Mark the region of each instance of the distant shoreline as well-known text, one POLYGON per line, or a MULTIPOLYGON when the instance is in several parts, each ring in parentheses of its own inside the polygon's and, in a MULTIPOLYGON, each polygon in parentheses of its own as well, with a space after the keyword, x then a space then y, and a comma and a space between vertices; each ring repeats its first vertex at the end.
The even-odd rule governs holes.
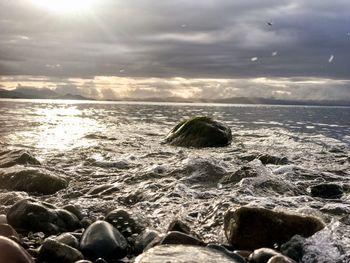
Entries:
POLYGON ((331 103, 324 102, 324 101, 309 103, 301 101, 297 101, 294 103, 291 101, 286 101, 286 103, 270 103, 236 102, 232 102, 206 101, 181 101, 153 100, 147 100, 149 99, 141 100, 134 100, 130 99, 120 100, 106 100, 82 99, 70 99, 54 98, 56 99, 48 98, 0 98, 0 101, 12 101, 25 102, 60 103, 67 102, 71 103, 92 104, 138 104, 161 105, 186 105, 213 106, 230 106, 235 105, 240 106, 279 106, 283 107, 284 106, 289 107, 287 106, 301 107, 305 106, 312 107, 343 107, 347 108, 350 107, 350 102, 340 103, 335 102, 331 103))

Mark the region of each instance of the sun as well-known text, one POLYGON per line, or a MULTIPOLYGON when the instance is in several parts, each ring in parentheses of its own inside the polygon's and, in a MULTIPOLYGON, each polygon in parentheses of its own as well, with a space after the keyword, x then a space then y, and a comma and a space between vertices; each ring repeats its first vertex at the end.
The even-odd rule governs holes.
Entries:
POLYGON ((39 7, 52 11, 60 13, 82 13, 87 11, 92 8, 93 2, 95 0, 32 0, 33 3, 39 7))

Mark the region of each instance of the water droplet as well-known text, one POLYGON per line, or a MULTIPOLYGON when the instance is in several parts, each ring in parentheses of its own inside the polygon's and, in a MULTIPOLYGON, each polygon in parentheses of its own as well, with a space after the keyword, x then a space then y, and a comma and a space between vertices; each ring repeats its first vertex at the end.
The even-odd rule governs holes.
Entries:
POLYGON ((252 56, 251 61, 257 61, 258 59, 258 57, 253 57, 252 56))
POLYGON ((187 26, 187 24, 182 24, 181 26, 182 28, 186 28, 187 26))
POLYGON ((278 52, 276 51, 274 51, 274 53, 273 51, 271 55, 273 56, 277 56, 278 52))
POLYGON ((126 71, 124 69, 120 69, 119 72, 122 73, 126 71))
POLYGON ((328 61, 330 63, 333 61, 334 57, 334 55, 331 55, 328 61))

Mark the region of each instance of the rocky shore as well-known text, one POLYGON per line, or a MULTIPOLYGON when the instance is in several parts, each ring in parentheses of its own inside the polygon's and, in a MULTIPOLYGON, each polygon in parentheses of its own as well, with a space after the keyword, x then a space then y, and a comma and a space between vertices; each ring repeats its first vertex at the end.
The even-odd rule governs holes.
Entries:
MULTIPOLYGON (((225 210, 221 217, 208 215, 204 220, 195 222, 199 216, 198 212, 189 212, 189 216, 194 217, 195 227, 181 218, 174 218, 161 230, 153 228, 147 219, 147 209, 140 215, 126 208, 140 201, 143 193, 134 192, 125 199, 118 199, 123 206, 95 216, 81 206, 70 203, 63 206, 50 203, 50 196, 63 197, 68 201, 82 194, 76 191, 67 191, 73 183, 76 190, 81 183, 49 165, 42 165, 40 161, 28 151, 16 149, 7 149, 0 152, 0 189, 2 189, 0 201, 0 262, 14 263, 39 262, 87 263, 116 262, 159 263, 163 262, 180 263, 187 262, 196 263, 206 262, 269 263, 318 262, 312 260, 311 246, 329 230, 329 218, 307 213, 298 212, 294 209, 278 209, 249 205, 236 204, 222 206, 225 210), (203 235, 209 228, 212 233, 214 228, 220 231, 209 240, 203 235), (221 232, 225 236, 222 240, 221 232)), ((133 178, 124 177, 123 182, 139 182, 150 179, 157 185, 156 180, 171 176, 178 180, 196 185, 231 187, 246 185, 245 190, 249 192, 249 186, 253 186, 269 198, 269 193, 275 193, 314 198, 338 200, 349 191, 348 187, 335 181, 312 184, 309 194, 294 185, 277 181, 269 168, 265 165, 278 165, 282 166, 275 173, 283 173, 282 169, 289 165, 289 159, 283 156, 249 152, 238 156, 244 164, 234 172, 227 172, 221 167, 204 161, 193 171, 189 166, 168 174, 165 167, 157 166, 133 178), (264 180, 257 180, 263 176, 264 180)), ((227 126, 207 118, 194 118, 180 123, 169 133, 164 142, 174 146, 201 148, 207 147, 228 146, 232 140, 231 130, 227 126)), ((113 183, 95 183, 83 194, 90 198, 106 200, 105 196, 118 195, 122 185, 113 183)), ((323 212, 337 215, 346 226, 350 224, 340 207, 323 206, 323 212)), ((120 161, 113 164, 106 162, 97 165, 111 169, 129 169, 128 163, 120 161)), ((176 203, 178 194, 173 192, 166 196, 176 203)), ((350 262, 345 250, 344 255, 338 262, 350 262)), ((100 161, 86 159, 85 164, 96 165, 100 161)), ((205 200, 211 201, 210 197, 199 197, 205 200)), ((157 192, 157 188, 152 188, 151 192, 157 192)))

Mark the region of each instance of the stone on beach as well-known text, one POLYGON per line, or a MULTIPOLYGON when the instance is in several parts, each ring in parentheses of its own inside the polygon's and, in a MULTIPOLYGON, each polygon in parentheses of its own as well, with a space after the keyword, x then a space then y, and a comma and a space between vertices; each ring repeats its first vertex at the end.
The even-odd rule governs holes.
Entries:
POLYGON ((4 151, 0 151, 0 166, 1 168, 10 167, 16 165, 24 165, 28 164, 35 165, 40 165, 40 162, 28 152, 23 150, 2 150, 4 151))
POLYGON ((60 209, 50 204, 43 202, 39 202, 33 199, 25 199, 18 202, 9 209, 7 216, 8 223, 16 229, 24 230, 29 231, 36 231, 43 232, 47 234, 55 234, 60 232, 64 232, 78 229, 81 225, 78 219, 75 215, 70 212, 63 209, 60 209))
POLYGON ((105 221, 96 221, 87 228, 84 232, 80 242, 80 246, 81 250, 86 257, 93 260, 100 258, 107 260, 113 260, 120 259, 126 256, 128 247, 128 243, 124 237, 114 226, 109 223, 105 221))
POLYGON ((161 245, 150 249, 140 255, 136 258, 135 263, 165 263, 163 262, 176 263, 188 262, 195 263, 204 263, 202 262, 211 263, 218 263, 216 262, 225 263, 242 263, 242 260, 235 260, 224 253, 217 250, 212 249, 205 247, 196 246, 176 245, 161 245))
POLYGON ((84 258, 81 252, 73 247, 69 246, 51 238, 46 238, 39 251, 38 262, 62 263, 70 263, 84 258))
POLYGON ((109 222, 111 224, 116 228, 117 228, 120 233, 126 238, 131 236, 134 234, 139 234, 146 228, 143 226, 126 211, 121 209, 117 209, 108 213, 106 217, 105 216, 105 221, 109 222))
POLYGON ((226 146, 230 144, 232 139, 231 129, 225 125, 214 120, 208 117, 202 117, 196 117, 183 121, 178 124, 170 131, 165 139, 165 142, 171 145, 177 146, 188 147, 194 147, 198 148, 205 147, 219 147, 226 146))
POLYGON ((326 184, 322 184, 316 185, 311 187, 311 194, 313 197, 317 197, 333 199, 340 199, 343 194, 343 190, 341 186, 336 184, 330 183, 326 184))
POLYGON ((224 227, 226 236, 231 245, 238 249, 247 249, 252 250, 264 247, 273 248, 275 244, 281 245, 289 240, 296 234, 300 235, 304 237, 308 237, 312 235, 316 232, 324 228, 324 224, 318 219, 314 217, 289 214, 282 212, 278 212, 262 208, 241 207, 235 210, 230 210, 226 212, 224 219, 224 227))
POLYGON ((0 236, 0 262, 7 263, 32 263, 34 262, 32 258, 30 256, 22 247, 12 240, 8 238, 0 236))
POLYGON ((31 192, 43 194, 52 194, 58 191, 67 187, 68 183, 66 179, 58 175, 43 169, 32 168, 28 168, 17 166, 15 167, 0 169, 0 188, 3 189, 19 191, 31 192))

